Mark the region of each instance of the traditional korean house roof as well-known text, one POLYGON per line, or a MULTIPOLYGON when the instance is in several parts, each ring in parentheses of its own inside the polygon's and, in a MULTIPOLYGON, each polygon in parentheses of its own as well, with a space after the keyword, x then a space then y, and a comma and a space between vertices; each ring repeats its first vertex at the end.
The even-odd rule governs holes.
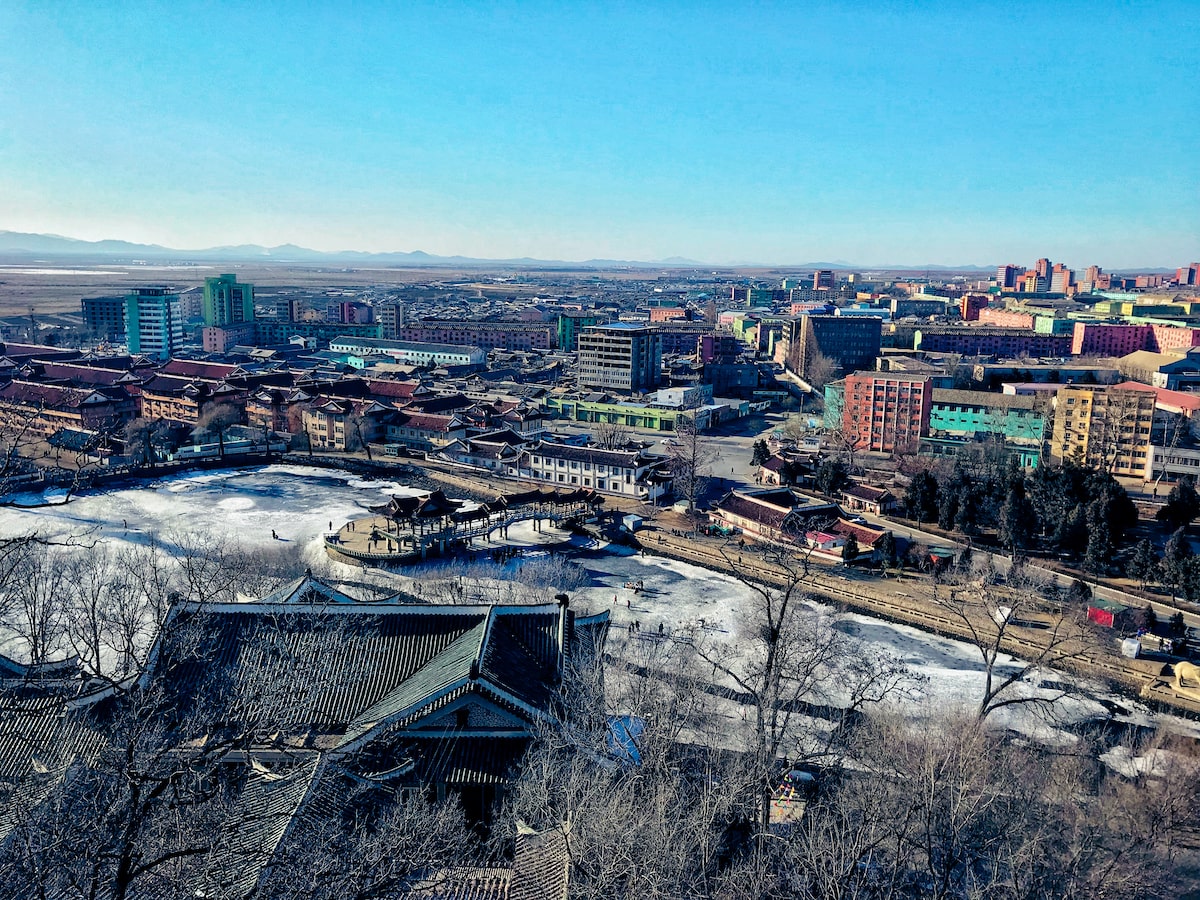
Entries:
POLYGON ((852 534, 860 547, 871 548, 889 531, 885 529, 880 529, 856 523, 844 519, 840 519, 832 526, 831 531, 844 537, 852 534))
POLYGON ((887 489, 859 483, 849 483, 840 491, 844 495, 861 500, 874 503, 881 503, 894 499, 892 492, 887 489))
POLYGON ((223 381, 231 377, 249 375, 250 373, 236 365, 188 360, 173 358, 162 365, 159 370, 161 374, 214 382, 223 381))
POLYGON ((426 494, 411 496, 393 496, 386 504, 370 507, 371 512, 386 515, 395 520, 432 519, 448 517, 459 510, 466 501, 448 499, 442 490, 437 490, 426 494))
MULTIPOLYGON (((147 673, 128 687, 133 694, 152 681, 165 695, 158 708, 173 710, 182 720, 196 711, 212 731, 165 750, 181 757, 214 753, 211 778, 224 780, 220 800, 210 809, 189 812, 214 816, 215 844, 184 886, 188 895, 251 898, 295 847, 285 848, 300 822, 348 814, 356 786, 405 787, 433 786, 483 789, 508 783, 537 726, 554 720, 568 656, 599 660, 609 614, 576 618, 566 601, 533 606, 431 605, 386 601, 363 603, 308 575, 257 601, 219 604, 174 603, 152 651, 147 673)), ((85 694, 32 696, 19 704, 6 696, 0 723, 0 844, 10 836, 24 814, 71 784, 71 773, 96 764, 113 738, 104 731, 127 698, 111 689, 85 694)), ((524 829, 510 869, 459 869, 414 875, 409 896, 471 898, 565 898, 567 841, 561 829, 537 834, 524 829)), ((72 675, 71 663, 32 667, 0 658, 0 680, 72 675)))

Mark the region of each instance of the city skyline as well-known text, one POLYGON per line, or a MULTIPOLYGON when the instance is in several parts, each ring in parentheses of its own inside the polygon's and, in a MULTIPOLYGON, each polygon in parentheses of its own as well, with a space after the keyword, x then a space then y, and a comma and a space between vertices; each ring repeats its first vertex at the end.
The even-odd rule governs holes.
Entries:
POLYGON ((900 4, 872 10, 832 3, 801 11, 666 4, 636 9, 570 8, 538 4, 364 6, 349 14, 320 6, 299 22, 276 7, 99 5, 62 16, 36 3, 0 9, 0 30, 22 36, 0 62, 0 196, 0 229, 195 248, 246 243, 496 259, 692 259, 710 265, 787 265, 818 259, 864 266, 986 266, 1050 256, 1077 268, 1173 268, 1200 256, 1199 163, 1178 133, 1200 105, 1183 46, 1191 9, 1183 2, 1100 10, 1080 4, 946 5, 932 11, 900 4))

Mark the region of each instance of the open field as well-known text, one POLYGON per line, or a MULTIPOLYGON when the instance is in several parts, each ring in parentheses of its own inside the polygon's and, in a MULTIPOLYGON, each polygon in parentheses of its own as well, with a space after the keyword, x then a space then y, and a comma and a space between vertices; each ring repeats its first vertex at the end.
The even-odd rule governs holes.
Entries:
POLYGON ((235 273, 241 281, 248 282, 264 293, 290 289, 309 291, 328 289, 363 289, 373 286, 394 285, 398 287, 434 280, 459 280, 464 274, 450 269, 338 268, 284 264, 209 263, 199 264, 153 264, 143 265, 112 263, 92 264, 61 260, 17 261, 0 257, 0 316, 26 315, 32 307, 36 313, 79 312, 81 298, 88 296, 120 295, 137 286, 164 284, 181 291, 202 287, 204 278, 221 273, 235 273))

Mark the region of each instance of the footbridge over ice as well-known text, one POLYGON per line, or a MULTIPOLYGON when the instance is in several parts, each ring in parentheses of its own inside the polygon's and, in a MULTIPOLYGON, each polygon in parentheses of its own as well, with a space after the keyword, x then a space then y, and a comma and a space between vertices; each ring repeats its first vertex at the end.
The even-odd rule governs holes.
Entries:
POLYGON ((597 492, 586 488, 567 491, 533 489, 499 496, 493 500, 480 503, 449 498, 440 490, 409 496, 393 496, 386 504, 370 507, 371 516, 349 521, 337 531, 325 535, 325 546, 329 555, 372 564, 402 563, 453 553, 458 549, 468 547, 477 539, 488 539, 499 530, 506 539, 510 525, 531 520, 538 531, 545 522, 559 527, 585 521, 595 515, 605 498, 597 492))

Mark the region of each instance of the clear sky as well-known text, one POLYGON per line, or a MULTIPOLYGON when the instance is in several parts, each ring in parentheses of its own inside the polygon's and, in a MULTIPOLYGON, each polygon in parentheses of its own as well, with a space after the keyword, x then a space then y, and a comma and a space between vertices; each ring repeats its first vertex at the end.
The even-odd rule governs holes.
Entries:
POLYGON ((178 247, 291 242, 319 249, 408 250, 487 257, 660 259, 677 255, 712 263, 846 261, 858 264, 1029 264, 1040 255, 1081 267, 1177 266, 1200 258, 1200 59, 1196 53, 1197 2, 896 3, 878 2, 509 3, 81 2, 2 0, 0 4, 0 229, 151 242, 178 247))

